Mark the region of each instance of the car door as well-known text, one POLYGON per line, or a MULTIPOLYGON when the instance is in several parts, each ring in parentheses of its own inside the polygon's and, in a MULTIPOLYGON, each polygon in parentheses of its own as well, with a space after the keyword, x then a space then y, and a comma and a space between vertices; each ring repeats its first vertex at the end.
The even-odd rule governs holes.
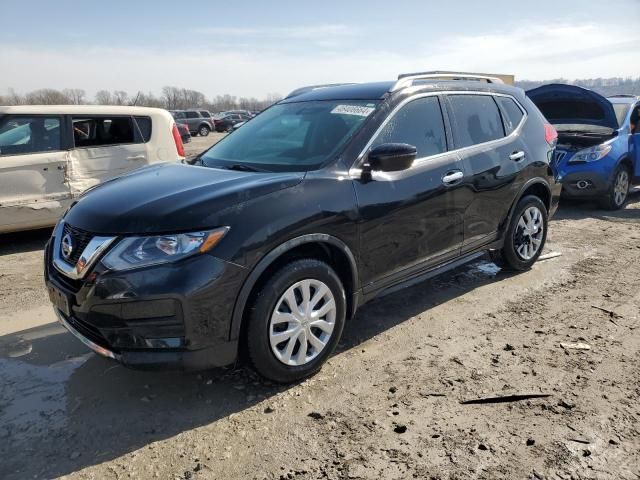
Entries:
POLYGON ((72 195, 76 196, 92 186, 147 164, 148 160, 146 145, 141 137, 139 129, 135 128, 132 117, 128 116, 87 116, 75 116, 71 119, 74 136, 74 146, 70 154, 69 181, 72 195))
POLYGON ((462 175, 462 167, 456 153, 449 152, 446 129, 440 101, 437 96, 425 96, 410 101, 392 113, 383 126, 370 142, 370 147, 388 143, 406 143, 416 146, 418 154, 411 169, 399 172, 373 172, 370 179, 365 176, 354 181, 360 220, 361 247, 360 272, 366 291, 386 287, 413 275, 433 264, 457 256, 463 239, 462 224, 462 211, 458 208, 459 184, 462 175))
POLYGON ((63 138, 64 125, 63 116, 17 115, 6 115, 0 118, 0 232, 42 227, 52 225, 65 210, 70 202, 70 190, 66 178, 68 156, 63 138))
POLYGON ((515 100, 509 96, 497 96, 486 94, 447 94, 447 109, 451 122, 454 144, 459 153, 465 173, 463 194, 464 212, 464 238, 463 251, 470 250, 490 242, 498 237, 498 230, 519 190, 518 174, 525 166, 529 151, 519 135, 519 127, 524 118, 524 112, 515 100))

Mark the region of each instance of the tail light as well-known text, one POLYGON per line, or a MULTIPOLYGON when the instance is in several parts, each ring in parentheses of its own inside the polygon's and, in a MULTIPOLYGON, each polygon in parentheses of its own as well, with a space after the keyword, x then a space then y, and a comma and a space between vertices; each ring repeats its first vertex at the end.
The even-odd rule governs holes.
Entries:
POLYGON ((551 124, 546 123, 544 124, 545 138, 546 142, 550 145, 555 146, 558 136, 558 134, 556 130, 551 124))
POLYGON ((182 157, 186 156, 185 155, 184 145, 183 144, 180 133, 176 124, 174 122, 172 129, 172 133, 176 147, 178 155, 182 157))

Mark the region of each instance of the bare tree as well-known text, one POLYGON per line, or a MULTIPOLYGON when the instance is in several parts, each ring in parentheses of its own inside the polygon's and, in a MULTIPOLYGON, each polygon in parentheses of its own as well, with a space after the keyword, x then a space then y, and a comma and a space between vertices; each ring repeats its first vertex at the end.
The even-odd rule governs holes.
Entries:
POLYGON ((40 89, 28 93, 25 98, 27 104, 34 105, 60 105, 69 104, 70 102, 69 98, 62 92, 54 89, 40 89))
POLYGON ((83 89, 64 89, 62 92, 70 101, 72 104, 79 105, 86 103, 85 101, 86 91, 83 89))
POLYGON ((112 97, 115 105, 125 105, 129 103, 129 98, 127 93, 128 92, 124 91, 117 90, 113 92, 113 97, 112 97))
POLYGON ((111 105, 113 102, 112 97, 110 92, 106 90, 101 90, 96 93, 95 98, 95 103, 101 105, 111 105))

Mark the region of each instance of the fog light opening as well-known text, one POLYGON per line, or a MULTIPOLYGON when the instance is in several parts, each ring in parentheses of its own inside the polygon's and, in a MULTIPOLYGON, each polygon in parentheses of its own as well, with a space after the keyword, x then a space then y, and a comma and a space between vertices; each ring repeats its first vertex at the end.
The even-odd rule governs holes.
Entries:
POLYGON ((582 190, 588 188, 591 184, 592 183, 586 180, 579 180, 576 185, 578 189, 582 190))

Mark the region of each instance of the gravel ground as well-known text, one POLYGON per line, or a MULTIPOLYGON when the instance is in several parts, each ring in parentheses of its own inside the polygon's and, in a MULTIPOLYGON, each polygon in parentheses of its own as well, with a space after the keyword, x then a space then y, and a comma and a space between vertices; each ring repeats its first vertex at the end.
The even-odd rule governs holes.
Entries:
MULTIPOLYGON (((49 231, 0 236, 0 479, 63 477, 77 479, 163 478, 176 479, 408 479, 639 479, 640 471, 640 192, 635 192, 626 210, 607 213, 590 204, 564 203, 551 225, 546 251, 563 255, 537 263, 531 271, 517 275, 502 273, 490 262, 484 260, 379 299, 365 306, 347 326, 337 352, 316 377, 287 388, 266 383, 242 366, 190 374, 135 372, 93 355, 54 322, 41 282, 42 247, 49 231), (523 394, 549 395, 516 401, 465 404, 464 400, 523 394), (574 344, 588 344, 589 350, 576 349, 574 344)), ((211 139, 197 139, 190 146, 203 149, 211 139)))

